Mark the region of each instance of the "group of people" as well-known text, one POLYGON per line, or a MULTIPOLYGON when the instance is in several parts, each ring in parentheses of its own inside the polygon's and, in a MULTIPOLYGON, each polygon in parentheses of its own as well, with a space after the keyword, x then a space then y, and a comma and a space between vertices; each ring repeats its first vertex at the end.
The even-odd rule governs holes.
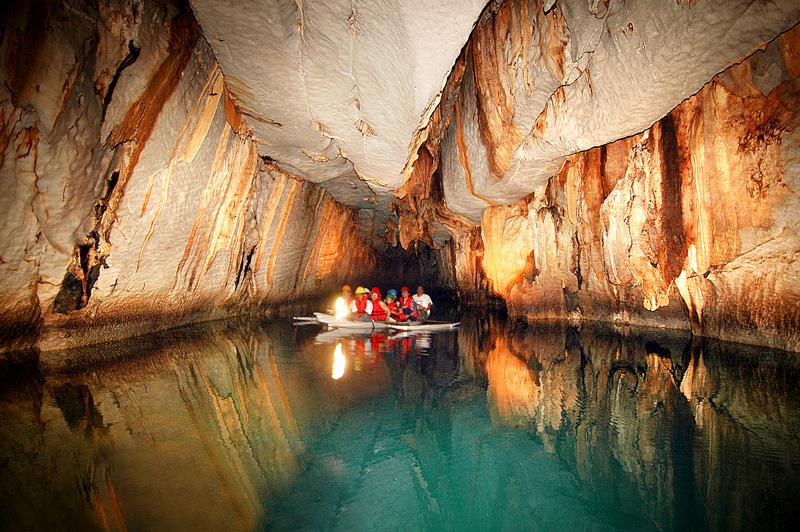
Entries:
POLYGON ((384 299, 379 288, 374 286, 371 290, 361 286, 357 287, 354 293, 349 285, 343 285, 342 290, 342 295, 337 301, 337 317, 341 318, 365 321, 381 321, 392 320, 399 322, 426 320, 430 315, 433 302, 422 286, 418 286, 415 295, 411 296, 409 288, 404 286, 400 290, 400 295, 396 289, 389 289, 384 299))

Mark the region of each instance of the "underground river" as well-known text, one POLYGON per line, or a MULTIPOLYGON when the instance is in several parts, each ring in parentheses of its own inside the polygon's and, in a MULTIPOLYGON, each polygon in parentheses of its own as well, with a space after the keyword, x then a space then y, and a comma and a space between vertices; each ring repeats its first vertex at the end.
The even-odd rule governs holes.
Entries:
POLYGON ((800 360, 793 354, 657 331, 559 325, 515 327, 498 317, 466 319, 458 331, 445 333, 352 335, 311 326, 294 328, 286 321, 249 324, 220 322, 77 350, 43 353, 37 363, 24 353, 8 357, 0 367, 0 517, 3 529, 210 530, 310 529, 367 530, 605 529, 656 530, 785 528, 798 525, 800 492, 800 360))

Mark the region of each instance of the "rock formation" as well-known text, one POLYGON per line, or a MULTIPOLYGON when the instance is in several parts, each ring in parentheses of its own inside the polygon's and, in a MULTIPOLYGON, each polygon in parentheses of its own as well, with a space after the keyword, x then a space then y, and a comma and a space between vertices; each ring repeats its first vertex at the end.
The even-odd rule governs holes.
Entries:
POLYGON ((794 350, 800 349, 800 314, 795 303, 800 296, 800 247, 796 228, 800 213, 797 170, 800 81, 791 51, 797 48, 800 31, 794 29, 748 60, 727 70, 642 133, 571 156, 548 182, 513 205, 486 207, 481 218, 482 270, 493 291, 503 296, 511 313, 534 318, 584 318, 692 329, 694 333, 794 350))
POLYGON ((794 1, 711 1, 455 0, 440 3, 276 0, 231 3, 175 0, 49 2, 3 6, 0 48, 0 182, 3 186, 0 234, 0 322, 6 348, 34 343, 44 349, 89 343, 310 298, 346 280, 366 278, 403 249, 415 254, 430 276, 469 303, 503 302, 512 314, 532 320, 558 318, 636 323, 800 351, 800 273, 798 263, 798 99, 800 95, 800 4, 794 1))
POLYGON ((787 2, 773 4, 665 3, 653 9, 636 2, 557 2, 548 12, 534 2, 506 1, 479 23, 453 70, 409 180, 396 194, 397 238, 405 246, 417 239, 434 243, 442 225, 454 236, 440 253, 465 300, 501 296, 511 314, 532 319, 586 319, 688 329, 698 334, 800 351, 800 296, 798 175, 800 87, 798 64, 798 4, 787 2))
POLYGON ((80 4, 54 2, 26 4, 3 15, 1 111, 0 178, 4 187, 0 270, 4 280, 0 302, 0 322, 7 338, 40 331, 39 346, 46 349, 123 337, 202 319, 312 296, 376 265, 374 247, 366 245, 357 212, 338 202, 316 185, 300 180, 259 155, 252 131, 234 102, 213 53, 187 7, 166 2, 80 4))

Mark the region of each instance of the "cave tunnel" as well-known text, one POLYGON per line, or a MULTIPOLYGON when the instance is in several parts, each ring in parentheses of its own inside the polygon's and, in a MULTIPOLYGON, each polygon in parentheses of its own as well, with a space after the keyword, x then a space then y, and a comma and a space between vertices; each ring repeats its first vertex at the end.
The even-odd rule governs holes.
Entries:
MULTIPOLYGON (((9 526, 31 529, 60 526, 79 529, 222 528, 232 507, 233 529, 286 528, 409 529, 592 528, 601 523, 599 505, 614 505, 610 528, 684 529, 698 516, 699 529, 785 527, 798 520, 797 452, 789 450, 799 424, 796 357, 800 347, 800 6, 798 0, 247 0, 13 0, 0 5, 0 274, 0 402, 14 424, 0 459, 9 526), (137 463, 135 474, 104 457, 108 442, 160 430, 162 417, 133 422, 130 409, 153 407, 157 399, 124 380, 169 388, 159 399, 203 440, 182 432, 175 437, 218 468, 200 471, 200 485, 227 492, 230 504, 208 507, 209 520, 157 514, 158 503, 138 499, 149 472, 175 461, 137 463), (424 286, 434 300, 433 314, 382 315, 360 310, 329 316, 344 285, 381 289, 424 286), (48 483, 45 465, 25 474, 26 438, 46 438, 51 422, 81 464, 77 472, 63 464, 55 442, 47 442, 62 479, 78 478, 80 496, 59 484, 52 521, 41 491, 14 488, 48 483), (385 439, 404 469, 372 476, 341 446, 350 429, 379 409, 380 421, 351 430, 385 439), (369 511, 323 488, 340 478, 350 492, 404 474, 412 480, 396 489, 413 514, 400 523, 389 501, 369 511), (317 370, 353 381, 350 395, 283 375, 281 352, 323 352, 335 365, 317 370), (580 480, 565 489, 577 507, 556 498, 534 520, 532 499, 513 499, 507 522, 498 506, 462 498, 461 491, 502 500, 501 489, 535 493, 568 474, 580 480), (749 475, 759 479, 753 500, 777 497, 768 512, 735 506, 747 495, 723 493, 728 484, 744 489, 749 475), (774 480, 748 458, 773 448, 787 469, 774 480), (361 317, 380 338, 329 340, 361 317), (480 487, 441 465, 450 458, 467 462, 486 483, 480 487), (316 445, 342 451, 328 462, 303 462, 316 445), (414 339, 412 326, 445 327, 443 335, 414 339), (471 455, 462 442, 487 450, 490 466, 471 455), (708 442, 708 454, 691 453, 691 437, 708 442), (311 504, 313 520, 299 518, 301 502, 311 504), (413 424, 402 405, 419 404, 413 424), (402 438, 385 427, 412 427, 402 438), (609 443, 595 453, 588 440, 609 443), (739 465, 721 473, 726 459, 739 465), (666 434, 663 445, 646 437, 666 434)), ((185 463, 173 481, 183 489, 191 476, 185 463)), ((172 501, 187 512, 201 494, 172 501)))

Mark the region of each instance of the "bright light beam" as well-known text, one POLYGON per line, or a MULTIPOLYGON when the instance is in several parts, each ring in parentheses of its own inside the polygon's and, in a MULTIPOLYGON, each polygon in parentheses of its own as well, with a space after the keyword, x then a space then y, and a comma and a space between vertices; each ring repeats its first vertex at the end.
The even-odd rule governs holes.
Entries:
POLYGON ((341 319, 345 318, 348 314, 349 310, 345 301, 342 297, 338 297, 335 303, 335 315, 336 319, 341 319))

